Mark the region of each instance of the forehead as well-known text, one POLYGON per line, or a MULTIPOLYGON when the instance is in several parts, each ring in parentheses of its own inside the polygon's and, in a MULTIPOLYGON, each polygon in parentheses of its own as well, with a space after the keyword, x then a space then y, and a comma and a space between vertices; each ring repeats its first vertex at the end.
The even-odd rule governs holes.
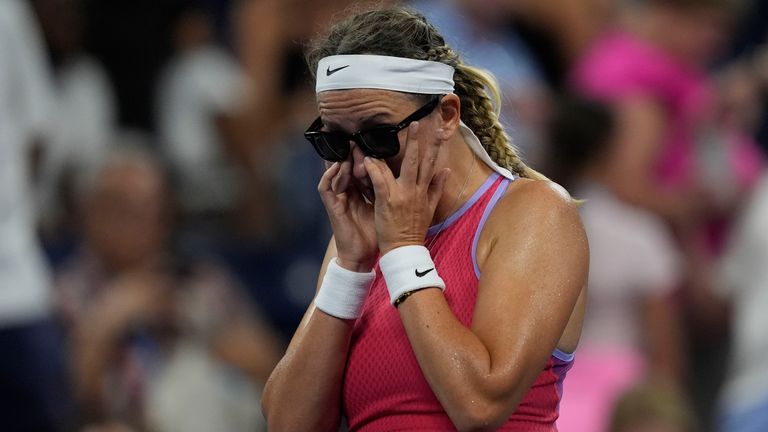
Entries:
POLYGON ((123 163, 118 163, 111 166, 105 167, 98 177, 95 192, 102 195, 141 196, 139 197, 155 196, 159 195, 163 189, 163 179, 161 174, 151 166, 146 165, 123 163))
POLYGON ((400 92, 374 89, 352 89, 348 90, 337 90, 321 92, 317 95, 318 109, 321 117, 326 125, 331 124, 337 125, 344 129, 358 129, 368 123, 376 122, 381 123, 391 123, 400 121, 403 114, 412 111, 416 103, 415 98, 400 92))

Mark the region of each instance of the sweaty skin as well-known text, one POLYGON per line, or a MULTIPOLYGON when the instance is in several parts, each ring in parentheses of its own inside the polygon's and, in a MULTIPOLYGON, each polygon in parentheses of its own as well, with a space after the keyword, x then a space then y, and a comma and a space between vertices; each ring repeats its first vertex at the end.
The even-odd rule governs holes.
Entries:
MULTIPOLYGON (((513 182, 488 219, 478 241, 477 258, 481 274, 472 328, 465 328, 452 313, 438 288, 417 291, 397 308, 422 372, 458 430, 493 430, 510 417, 555 348, 571 353, 577 345, 584 308, 588 262, 587 240, 575 205, 563 189, 549 182, 520 179, 513 182)), ((322 279, 329 259, 337 255, 339 265, 353 271, 370 271, 377 256, 400 246, 422 244, 428 225, 441 222, 468 198, 492 172, 485 164, 472 164, 474 158, 458 130, 460 107, 457 95, 446 95, 433 113, 400 132, 401 153, 387 160, 368 159, 353 145, 350 160, 329 167, 317 186, 335 231, 318 281, 322 279)), ((271 430, 338 430, 341 407, 341 385, 354 322, 332 317, 310 306, 284 357, 266 385, 262 406, 271 430)), ((396 124, 418 107, 418 101, 397 92, 364 89, 322 92, 317 99, 325 127, 350 133, 378 124, 396 124)))

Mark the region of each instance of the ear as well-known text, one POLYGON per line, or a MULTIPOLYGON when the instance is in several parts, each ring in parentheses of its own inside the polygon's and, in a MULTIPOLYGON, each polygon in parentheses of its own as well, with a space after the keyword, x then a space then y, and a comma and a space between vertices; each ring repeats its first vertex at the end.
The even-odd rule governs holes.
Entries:
POLYGON ((443 134, 440 138, 447 141, 450 138, 457 132, 459 128, 461 109, 459 97, 455 94, 451 93, 443 97, 438 107, 440 118, 440 123, 439 127, 443 130, 443 134))

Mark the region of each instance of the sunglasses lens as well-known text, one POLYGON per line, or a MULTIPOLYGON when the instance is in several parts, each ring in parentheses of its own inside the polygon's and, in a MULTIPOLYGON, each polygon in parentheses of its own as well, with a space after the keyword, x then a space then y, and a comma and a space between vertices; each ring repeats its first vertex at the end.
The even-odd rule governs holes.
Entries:
POLYGON ((388 158, 399 154, 400 146, 396 128, 392 127, 387 127, 366 131, 360 134, 359 144, 366 154, 376 158, 388 158))
POLYGON ((331 162, 336 162, 346 160, 349 154, 349 143, 348 138, 336 134, 325 132, 315 132, 305 134, 306 137, 314 147, 321 158, 331 162))

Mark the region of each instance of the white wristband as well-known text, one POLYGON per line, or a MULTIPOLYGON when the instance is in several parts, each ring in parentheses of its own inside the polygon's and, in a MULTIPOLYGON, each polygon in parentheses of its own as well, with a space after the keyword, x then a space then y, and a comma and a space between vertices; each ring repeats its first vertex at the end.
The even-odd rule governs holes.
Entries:
POLYGON ((390 294, 390 298, 392 305, 402 294, 424 288, 435 287, 445 290, 445 283, 438 274, 427 248, 423 246, 405 246, 394 249, 380 258, 379 264, 390 294))
POLYGON ((337 259, 333 258, 329 263, 320 288, 315 299, 315 304, 317 308, 332 316, 343 319, 356 319, 361 315, 364 302, 375 276, 375 272, 359 273, 345 269, 338 265, 337 259))

